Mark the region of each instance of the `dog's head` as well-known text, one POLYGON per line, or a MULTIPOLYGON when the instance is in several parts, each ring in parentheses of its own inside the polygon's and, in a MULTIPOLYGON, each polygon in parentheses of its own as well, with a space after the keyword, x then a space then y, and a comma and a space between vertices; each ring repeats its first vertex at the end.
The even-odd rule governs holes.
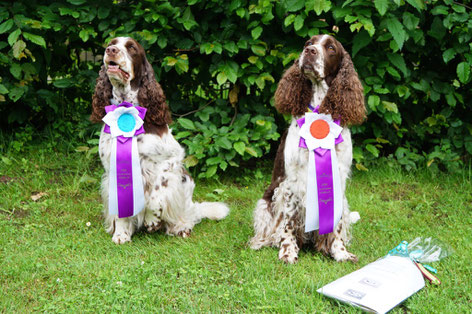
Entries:
POLYGON ((137 93, 137 101, 140 106, 147 108, 144 127, 147 132, 156 133, 160 134, 167 129, 166 125, 172 122, 169 109, 166 103, 166 99, 161 87, 155 78, 154 70, 149 62, 148 62, 144 48, 135 40, 129 37, 116 37, 111 40, 105 49, 103 60, 103 64, 96 82, 95 92, 92 99, 92 114, 90 118, 92 122, 100 122, 105 114, 105 106, 110 105, 110 99, 114 97, 114 91, 119 91, 119 94, 123 96, 123 100, 131 101, 127 99, 131 92, 137 93))
POLYGON ((275 97, 275 105, 279 112, 295 116, 304 115, 313 97, 313 85, 326 84, 329 88, 327 93, 320 106, 320 112, 331 114, 336 119, 340 119, 343 125, 360 124, 365 119, 366 111, 364 103, 363 87, 354 68, 351 58, 340 42, 330 35, 317 35, 310 38, 305 44, 300 56, 284 74, 278 85, 275 97))

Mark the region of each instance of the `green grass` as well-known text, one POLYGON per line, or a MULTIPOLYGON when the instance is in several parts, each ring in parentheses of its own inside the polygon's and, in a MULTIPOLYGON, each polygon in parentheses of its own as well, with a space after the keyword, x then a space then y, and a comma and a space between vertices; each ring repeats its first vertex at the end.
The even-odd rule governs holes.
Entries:
POLYGON ((352 210, 360 211, 361 221, 353 227, 353 239, 350 250, 359 256, 359 264, 338 263, 311 250, 302 250, 297 265, 285 265, 277 260, 277 250, 269 247, 256 252, 248 248, 247 242, 252 235, 252 210, 270 179, 270 163, 260 163, 263 179, 254 179, 249 172, 225 177, 219 181, 197 181, 195 200, 224 200, 231 208, 231 215, 221 222, 206 220, 196 226, 191 237, 184 239, 158 234, 136 233, 131 244, 116 246, 103 228, 98 187, 102 170, 96 158, 87 158, 84 153, 55 153, 38 151, 24 155, 16 154, 3 155, 0 166, 0 312, 27 312, 34 311, 63 312, 158 311, 203 312, 243 311, 347 313, 359 310, 323 297, 316 292, 318 288, 381 257, 403 240, 409 241, 418 236, 437 238, 455 249, 453 255, 434 265, 443 284, 438 287, 428 285, 392 312, 461 313, 470 311, 472 304, 471 269, 472 253, 472 197, 470 168, 457 175, 440 174, 432 175, 426 171, 407 173, 394 166, 385 164, 366 172, 354 172, 347 191, 352 210), (31 196, 39 192, 47 193, 36 201, 31 200, 31 196))

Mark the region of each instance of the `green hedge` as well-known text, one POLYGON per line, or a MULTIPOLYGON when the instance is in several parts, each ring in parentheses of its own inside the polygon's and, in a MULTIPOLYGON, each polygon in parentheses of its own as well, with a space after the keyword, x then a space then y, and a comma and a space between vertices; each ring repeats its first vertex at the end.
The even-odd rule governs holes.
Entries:
POLYGON ((472 55, 472 8, 458 1, 386 0, 329 1, 325 0, 191 1, 91 1, 87 0, 43 1, 28 0, 0 4, 0 117, 2 128, 17 130, 10 145, 19 150, 40 130, 47 129, 58 138, 63 136, 80 141, 96 130, 87 120, 93 89, 105 43, 114 36, 130 35, 142 43, 165 91, 176 122, 172 126, 175 136, 188 147, 187 166, 199 168, 201 177, 210 176, 230 166, 238 166, 242 161, 265 155, 276 145, 279 134, 286 126, 284 118, 274 111, 272 97, 281 74, 298 55, 304 42, 311 35, 326 33, 335 35, 351 54, 365 88, 369 116, 366 123, 353 129, 356 142, 354 156, 358 168, 363 169, 380 156, 392 157, 408 168, 422 166, 435 167, 440 166, 453 167, 468 159, 472 151, 471 75, 472 55))

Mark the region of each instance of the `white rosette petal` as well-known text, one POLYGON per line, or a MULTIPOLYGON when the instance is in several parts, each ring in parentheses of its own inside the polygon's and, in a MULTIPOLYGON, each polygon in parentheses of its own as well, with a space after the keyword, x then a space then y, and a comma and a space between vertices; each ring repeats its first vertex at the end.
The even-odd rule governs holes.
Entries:
POLYGON ((304 139, 309 150, 311 151, 321 147, 325 149, 335 149, 335 139, 338 137, 342 130, 342 128, 333 121, 331 115, 314 113, 305 113, 305 122, 300 129, 299 134, 304 139), (318 139, 312 136, 310 130, 311 124, 315 121, 320 119, 327 122, 329 126, 329 132, 326 137, 322 139, 318 139))
POLYGON ((140 129, 144 122, 139 116, 138 110, 134 107, 117 107, 114 111, 108 112, 102 120, 110 127, 110 132, 113 138, 114 137, 122 136, 127 137, 133 137, 136 131, 140 129), (133 129, 129 132, 125 132, 119 128, 118 123, 119 118, 124 114, 130 114, 135 120, 135 125, 133 129))

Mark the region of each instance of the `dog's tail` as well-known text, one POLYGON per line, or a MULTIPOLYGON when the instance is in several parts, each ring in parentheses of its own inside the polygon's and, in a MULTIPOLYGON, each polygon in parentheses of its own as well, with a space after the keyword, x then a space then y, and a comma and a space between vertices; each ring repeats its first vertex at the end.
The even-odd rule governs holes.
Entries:
POLYGON ((229 210, 228 206, 224 203, 220 202, 204 202, 200 203, 196 202, 194 205, 195 210, 198 214, 200 219, 207 218, 213 220, 219 220, 223 219, 229 214, 229 210))

